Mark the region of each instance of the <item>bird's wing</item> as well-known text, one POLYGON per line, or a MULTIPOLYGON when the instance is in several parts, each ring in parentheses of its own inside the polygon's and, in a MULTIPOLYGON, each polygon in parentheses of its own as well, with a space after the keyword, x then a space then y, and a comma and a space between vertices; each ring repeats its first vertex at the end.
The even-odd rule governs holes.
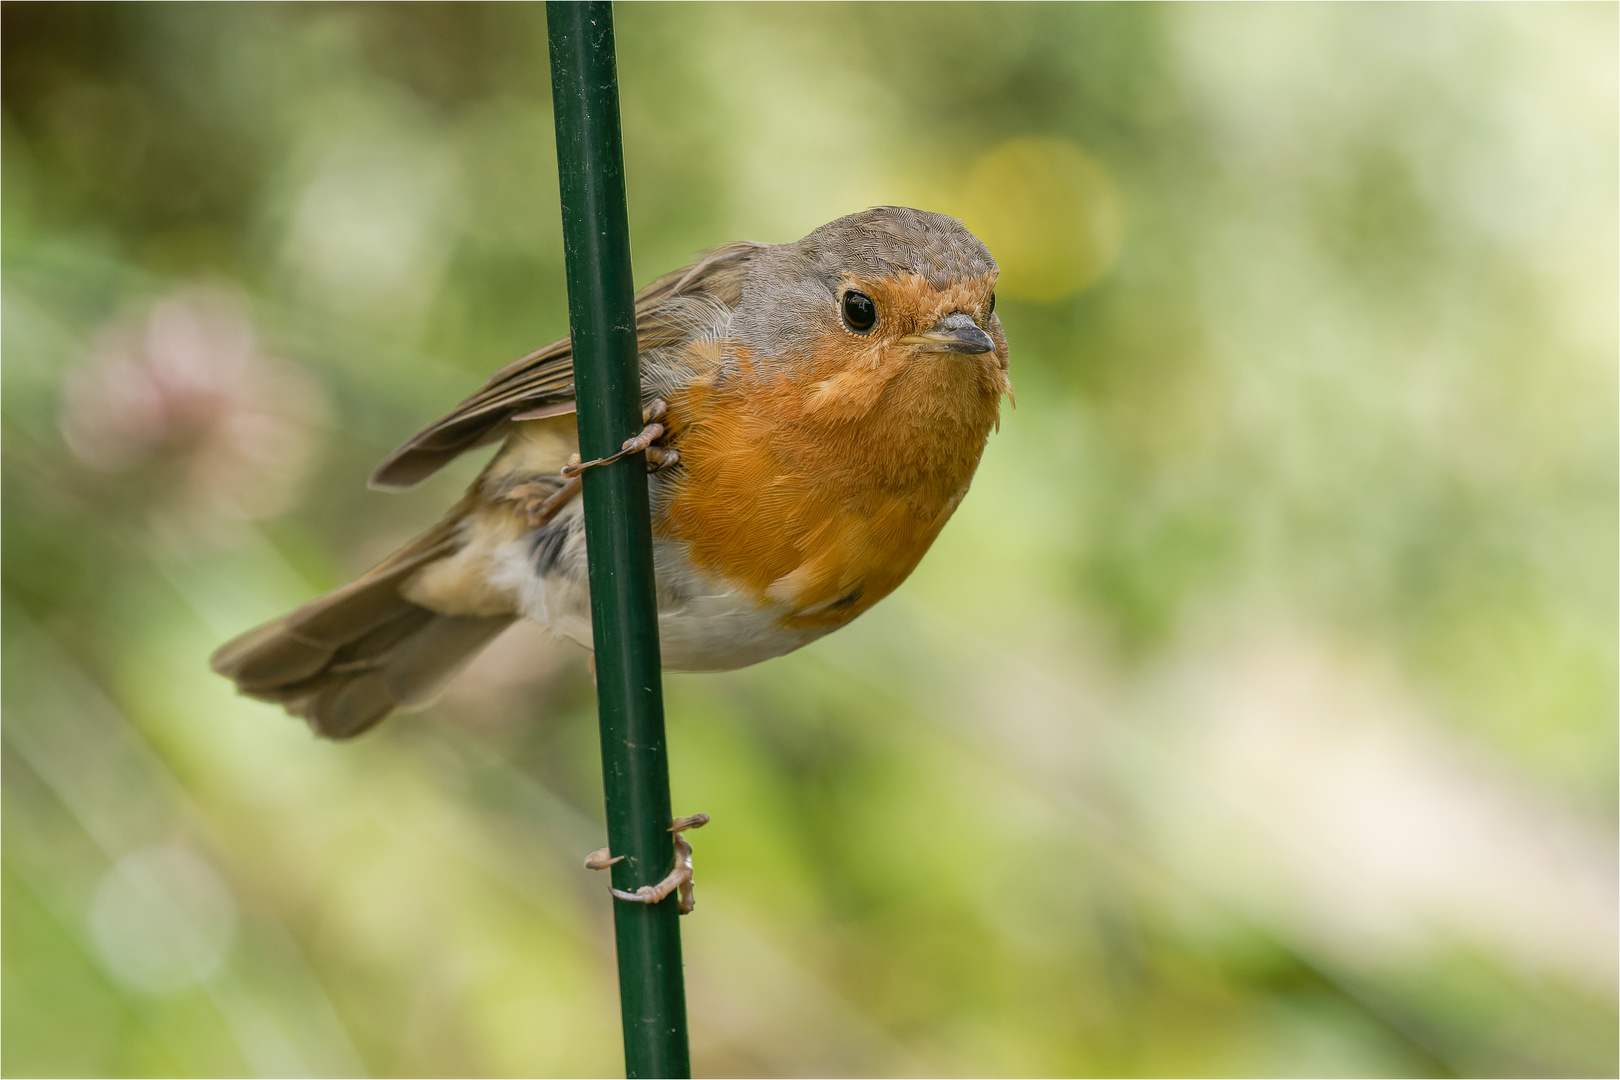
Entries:
MULTIPOLYGON (((496 372, 482 388, 446 415, 424 428, 388 457, 371 476, 372 487, 406 487, 419 482, 462 453, 505 437, 517 415, 542 410, 552 416, 574 411, 573 365, 570 341, 565 337, 527 355, 496 372)), ((739 302, 747 263, 767 245, 739 241, 708 252, 690 266, 658 279, 638 294, 636 301, 638 348, 642 351, 683 342, 694 332, 689 310, 670 301, 702 295, 734 308, 739 302)))

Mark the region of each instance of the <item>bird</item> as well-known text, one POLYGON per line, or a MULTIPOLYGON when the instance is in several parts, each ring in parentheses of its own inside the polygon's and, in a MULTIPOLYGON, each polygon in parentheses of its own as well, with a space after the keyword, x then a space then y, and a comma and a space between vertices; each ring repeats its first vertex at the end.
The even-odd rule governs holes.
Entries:
MULTIPOLYGON (((851 622, 906 580, 963 499, 1011 390, 1008 345, 994 305, 998 265, 983 242, 954 217, 887 205, 841 217, 788 244, 733 242, 713 249, 637 293, 635 314, 645 427, 623 452, 646 454, 661 655, 667 670, 727 671, 785 654, 851 622)), ((414 485, 463 453, 499 442, 499 450, 443 519, 355 580, 219 647, 210 665, 249 697, 281 705, 320 736, 344 740, 371 729, 392 712, 430 702, 468 661, 517 619, 527 618, 590 649, 592 640, 580 474, 597 463, 579 461, 570 343, 565 337, 499 369, 475 394, 413 436, 376 468, 370 485, 384 489, 414 485)))

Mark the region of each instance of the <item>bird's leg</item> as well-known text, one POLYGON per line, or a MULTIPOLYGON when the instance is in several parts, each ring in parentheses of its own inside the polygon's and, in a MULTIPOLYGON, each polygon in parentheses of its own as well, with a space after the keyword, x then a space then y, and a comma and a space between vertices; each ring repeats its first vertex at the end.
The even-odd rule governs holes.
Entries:
MULTIPOLYGON (((689 914, 694 908, 692 847, 681 834, 686 830, 700 827, 710 821, 709 815, 702 813, 675 820, 669 830, 675 834, 675 865, 666 877, 655 885, 639 887, 634 893, 610 887, 610 892, 619 899, 637 903, 655 904, 660 902, 672 892, 679 890, 677 905, 679 914, 689 914)), ((587 857, 585 864, 589 869, 604 869, 625 857, 609 857, 609 849, 602 848, 587 857)))
POLYGON ((630 455, 648 450, 654 442, 665 434, 665 426, 659 422, 667 413, 667 403, 661 399, 654 399, 643 412, 644 427, 642 431, 624 442, 620 451, 609 456, 586 462, 571 459, 561 470, 563 476, 571 479, 578 476, 589 468, 610 464, 630 455))
POLYGON ((635 452, 646 451, 649 472, 657 472, 674 466, 681 458, 674 448, 652 445, 666 430, 659 421, 667 412, 667 404, 656 398, 643 413, 647 425, 640 434, 625 442, 621 451, 609 457, 582 463, 577 453, 572 455, 559 471, 565 479, 560 488, 541 481, 531 481, 514 486, 502 495, 503 499, 519 502, 527 516, 530 529, 538 529, 551 521, 563 507, 581 491, 581 475, 585 469, 615 461, 635 452))
POLYGON ((559 487, 536 481, 530 481, 513 487, 501 497, 507 500, 519 502, 527 517, 530 529, 538 529, 552 520, 563 507, 581 491, 582 480, 575 476, 568 479, 559 487))
POLYGON ((683 828, 695 828, 707 823, 710 819, 705 813, 680 820, 686 825, 677 822, 677 827, 673 828, 677 868, 684 868, 684 877, 678 885, 677 910, 680 915, 690 914, 695 908, 694 873, 692 858, 693 849, 688 841, 682 836, 683 828))

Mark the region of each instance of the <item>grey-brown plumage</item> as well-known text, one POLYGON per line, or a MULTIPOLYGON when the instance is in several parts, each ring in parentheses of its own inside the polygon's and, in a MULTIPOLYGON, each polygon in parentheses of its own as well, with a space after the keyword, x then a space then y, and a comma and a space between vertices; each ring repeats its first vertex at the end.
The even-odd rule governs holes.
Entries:
MULTIPOLYGON (((371 477, 372 487, 395 488, 412 486, 467 450, 498 441, 510 432, 513 417, 534 409, 574 402, 571 345, 565 337, 513 362, 491 376, 486 385, 444 417, 420 431, 379 465, 371 477)), ((685 309, 670 302, 699 295, 711 297, 731 308, 740 298, 742 276, 749 258, 767 246, 739 241, 707 252, 694 264, 660 278, 639 293, 636 299, 638 345, 641 352, 682 342, 692 329, 679 315, 685 309)))
POLYGON ((395 709, 428 700, 452 677, 462 664, 509 625, 516 615, 471 617, 441 615, 409 602, 400 593, 400 584, 422 566, 455 550, 455 527, 467 510, 465 498, 445 520, 355 581, 227 643, 210 658, 213 670, 234 680, 242 694, 281 704, 292 714, 306 718, 320 735, 345 739, 366 730, 395 709))

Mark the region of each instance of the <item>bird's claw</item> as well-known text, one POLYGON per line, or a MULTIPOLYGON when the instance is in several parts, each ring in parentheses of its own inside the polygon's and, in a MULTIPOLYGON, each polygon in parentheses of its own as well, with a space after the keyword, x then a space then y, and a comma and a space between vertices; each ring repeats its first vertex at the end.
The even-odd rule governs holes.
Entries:
POLYGON ((649 473, 659 472, 672 467, 680 462, 681 458, 679 452, 673 448, 654 446, 649 446, 646 451, 649 473))
MULTIPOLYGON (((644 428, 640 433, 624 441, 621 450, 611 455, 583 463, 576 454, 562 467, 561 473, 565 478, 572 479, 579 476, 587 469, 616 462, 627 456, 646 451, 667 431, 660 421, 667 414, 668 405, 661 399, 654 399, 643 412, 644 428)), ((673 456, 673 460, 666 461, 661 454, 655 468, 653 457, 649 455, 649 471, 655 471, 673 464, 679 460, 679 455, 669 449, 665 454, 673 456)))
MULTIPOLYGON (((661 902, 672 892, 678 892, 677 906, 679 914, 689 914, 695 907, 693 880, 692 847, 681 834, 686 830, 701 827, 710 821, 709 815, 701 813, 674 820, 669 830, 675 834, 675 866, 657 885, 644 885, 632 892, 610 887, 610 892, 619 899, 631 902, 654 904, 661 902)), ((608 847, 593 852, 585 860, 586 867, 595 870, 606 869, 626 856, 611 856, 608 847)))
POLYGON ((506 493, 502 498, 518 502, 526 516, 530 529, 537 529, 550 522, 570 499, 579 494, 582 480, 575 476, 565 480, 561 486, 554 486, 540 482, 530 482, 518 485, 506 493))
POLYGON ((585 858, 584 865, 587 869, 596 870, 606 869, 625 858, 625 856, 610 856, 610 849, 606 847, 595 850, 585 858))

